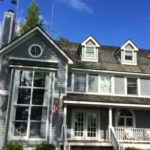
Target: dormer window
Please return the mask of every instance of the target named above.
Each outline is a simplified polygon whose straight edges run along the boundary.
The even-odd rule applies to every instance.
[[[89,37],[83,42],[82,41],[81,47],[82,45],[81,54],[80,52],[81,56],[82,61],[89,61],[98,62],[98,49],[100,46],[95,39],[91,36]]]
[[[125,61],[133,61],[133,54],[135,53],[131,52],[133,51],[125,50]]]
[[[85,46],[85,58],[93,60],[97,59],[96,58],[96,51],[94,46],[87,46],[89,45]]]
[[[132,43],[129,39],[121,48],[120,50],[121,52],[121,56],[120,54],[121,58],[120,57],[121,64],[130,65],[137,65],[137,51],[139,50],[133,43],[133,41]]]

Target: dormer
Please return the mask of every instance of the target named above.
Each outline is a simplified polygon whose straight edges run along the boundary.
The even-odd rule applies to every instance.
[[[130,65],[137,65],[137,53],[139,50],[135,44],[130,40],[126,41],[128,42],[124,42],[126,43],[122,45],[120,49],[117,53],[117,57],[118,57],[121,63],[121,64]]]
[[[100,46],[100,44],[91,36],[88,37],[88,38],[81,43],[81,48],[80,52],[81,56],[81,60],[84,61],[98,62],[98,49]]]

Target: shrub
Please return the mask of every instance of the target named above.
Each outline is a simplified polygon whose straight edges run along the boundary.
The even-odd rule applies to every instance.
[[[55,150],[55,146],[51,144],[40,144],[36,146],[35,150]]]
[[[14,143],[10,142],[12,143],[9,143],[3,146],[1,150],[23,150],[23,146],[20,144]]]
[[[131,147],[129,147],[124,150],[140,150],[142,149]]]

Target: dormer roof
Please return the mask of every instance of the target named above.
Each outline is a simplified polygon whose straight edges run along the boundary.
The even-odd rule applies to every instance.
[[[99,41],[98,43],[96,39],[95,41],[95,38],[91,35],[87,37],[81,44],[81,46],[85,46],[86,45],[88,41],[92,41],[95,45],[96,47],[100,47]]]

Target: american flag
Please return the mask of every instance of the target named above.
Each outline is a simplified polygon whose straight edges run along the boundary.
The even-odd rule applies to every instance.
[[[51,113],[55,113],[58,109],[61,103],[60,97],[59,99],[56,99],[54,103],[54,104],[51,109]]]

